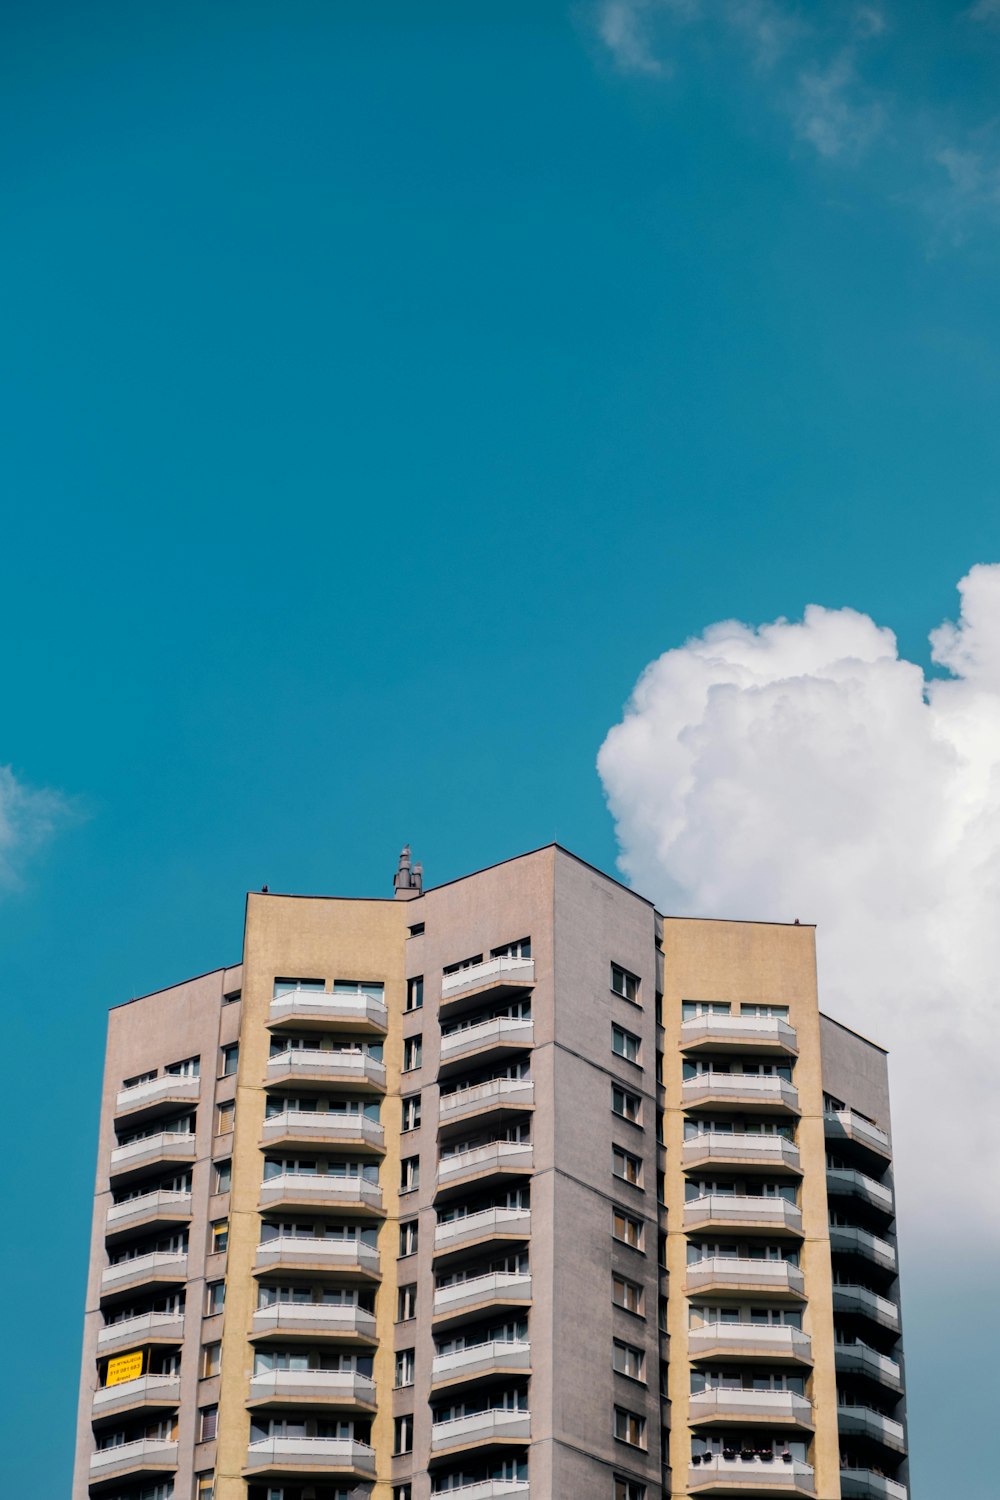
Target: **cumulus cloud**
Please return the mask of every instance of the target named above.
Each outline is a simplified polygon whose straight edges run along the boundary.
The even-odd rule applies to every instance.
[[[822,1008],[890,1048],[902,1213],[930,1236],[959,1212],[970,1231],[1000,1236],[995,1163],[1000,1146],[995,1096],[1000,936],[1000,566],[975,566],[960,583],[961,616],[931,633],[932,659],[950,675],[933,677],[899,655],[894,634],[863,613],[810,605],[799,623],[780,620],[757,628],[729,620],[659,657],[642,673],[621,722],[607,734],[597,761],[621,845],[621,866],[630,881],[670,913],[817,922]]]
[[[78,815],[78,809],[61,793],[52,789],[32,788],[17,777],[11,766],[0,766],[0,887],[9,889],[18,886],[26,863],[58,830]]]
[[[601,40],[608,49],[617,67],[623,71],[657,75],[664,71],[664,63],[654,54],[647,26],[647,13],[649,8],[647,0],[606,0],[599,13],[598,28]]]

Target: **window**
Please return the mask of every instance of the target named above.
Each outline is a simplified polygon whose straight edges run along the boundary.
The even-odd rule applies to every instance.
[[[199,1414],[198,1441],[203,1442],[213,1440],[217,1433],[218,1405],[213,1405],[200,1409]]]
[[[123,1079],[122,1088],[126,1090],[147,1082],[151,1081],[157,1077],[157,1070],[155,1069]]]
[[[729,1002],[714,1002],[687,1000],[682,1000],[682,1021],[691,1020],[704,1016],[715,1015],[729,1016],[731,1012],[731,1006]]]
[[[747,1016],[787,1020],[790,1011],[788,1005],[772,1004],[754,1004],[740,1003],[740,1015]]]
[[[616,964],[612,963],[611,968],[611,988],[614,993],[634,1003],[639,1003],[639,990],[640,982],[638,977]]]
[[[638,1284],[616,1274],[612,1278],[613,1301],[615,1305],[631,1313],[641,1316],[642,1312],[643,1290]]]
[[[409,1348],[397,1351],[395,1359],[395,1374],[394,1383],[396,1388],[414,1385],[415,1359],[415,1352],[413,1348]]]
[[[663,1027],[663,996],[662,992],[657,991],[655,995],[655,1020],[657,1025]]]
[[[399,1257],[404,1257],[415,1254],[418,1248],[418,1238],[419,1226],[416,1218],[400,1223]]]
[[[405,1193],[413,1191],[419,1186],[419,1156],[412,1156],[401,1160],[400,1192]]]
[[[646,1500],[647,1488],[643,1483],[620,1476],[614,1476],[613,1500]]]
[[[612,1088],[612,1109],[615,1114],[628,1121],[636,1124],[640,1123],[641,1105],[641,1100],[639,1096],[613,1083]]]
[[[235,1106],[235,1101],[231,1100],[220,1103],[217,1107],[216,1130],[217,1135],[225,1134],[233,1130],[234,1126]]]
[[[230,1076],[236,1074],[238,1065],[239,1043],[233,1043],[222,1048],[222,1076]]]
[[[221,1367],[221,1342],[214,1342],[202,1346],[201,1378],[208,1378],[219,1374]]]
[[[531,937],[527,937],[490,950],[492,959],[503,958],[517,959],[525,961],[531,960]]]
[[[424,934],[425,929],[425,925],[422,921],[409,926],[408,931],[410,937],[416,937]]]
[[[637,1447],[645,1447],[645,1418],[640,1415],[623,1408],[615,1407],[614,1412],[614,1436],[618,1440]]]
[[[397,1297],[397,1321],[407,1321],[416,1317],[416,1305],[417,1287],[415,1283],[399,1286]]]
[[[242,999],[241,990],[240,989],[223,994],[222,1003],[226,1005],[237,1003]]]
[[[419,1093],[402,1098],[402,1131],[406,1132],[418,1128],[421,1122],[421,1097]]]
[[[208,1472],[197,1475],[196,1500],[214,1500],[214,1472]]]
[[[444,966],[443,971],[443,975],[452,975],[460,973],[468,969],[481,965],[483,961],[483,954],[480,952],[461,961]]]
[[[618,1240],[636,1249],[642,1249],[643,1225],[640,1221],[616,1208],[613,1211],[613,1237]]]
[[[640,1038],[614,1023],[612,1029],[612,1050],[616,1055],[634,1063],[638,1063],[640,1052]]]
[[[614,1339],[613,1344],[613,1367],[616,1372],[638,1381],[644,1381],[644,1351],[640,1348],[620,1340]]]
[[[228,1247],[229,1219],[224,1219],[211,1223],[211,1253],[221,1253],[226,1251]]]
[[[200,1070],[200,1057],[193,1057],[167,1065],[164,1070],[165,1075],[190,1078],[198,1078]]]
[[[642,1164],[641,1159],[620,1147],[613,1145],[613,1172],[615,1176],[635,1186],[641,1186],[642,1174]]]
[[[412,1500],[412,1486],[409,1482],[393,1486],[393,1500]]]
[[[206,1316],[213,1316],[223,1311],[225,1298],[225,1284],[223,1280],[207,1284],[206,1289]]]
[[[406,1072],[416,1070],[421,1066],[422,1058],[422,1037],[419,1035],[407,1038],[404,1042],[403,1067],[402,1071]]]
[[[416,976],[407,980],[406,1011],[413,1011],[423,1008],[423,995],[424,983],[423,976]]]
[[[214,1163],[214,1173],[213,1192],[217,1194],[229,1192],[231,1188],[231,1159]]]
[[[410,1414],[397,1417],[394,1424],[394,1446],[393,1451],[395,1455],[407,1454],[412,1452],[413,1444],[413,1416]]]

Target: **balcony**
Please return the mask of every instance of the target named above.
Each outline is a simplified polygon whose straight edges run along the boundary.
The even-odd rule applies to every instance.
[[[192,1196],[190,1192],[163,1190],[156,1190],[110,1206],[106,1218],[106,1236],[110,1238],[135,1229],[186,1222],[192,1215]]]
[[[253,1315],[251,1337],[255,1339],[293,1334],[314,1337],[331,1337],[351,1341],[375,1342],[376,1325],[374,1313],[353,1305],[311,1303],[281,1302],[257,1309]]]
[[[302,1370],[282,1369],[252,1375],[250,1383],[250,1405],[254,1407],[275,1403],[302,1405],[308,1407],[325,1406],[374,1408],[376,1403],[375,1384],[371,1377],[351,1371]]]
[[[384,1063],[359,1048],[355,1049],[292,1049],[269,1056],[265,1081],[268,1086],[304,1084],[334,1084],[358,1087],[366,1086],[382,1091],[386,1084],[386,1071]]]
[[[690,1294],[717,1291],[732,1293],[765,1293],[769,1295],[804,1297],[804,1275],[800,1268],[785,1260],[713,1256],[708,1256],[694,1262],[689,1262],[686,1268],[686,1291]]]
[[[714,1193],[686,1200],[684,1206],[684,1229],[689,1230],[717,1229],[737,1231],[743,1229],[762,1230],[778,1234],[802,1234],[802,1217],[800,1208],[783,1197],[732,1195]]]
[[[707,1014],[683,1021],[680,1028],[680,1046],[682,1051],[710,1050],[721,1053],[751,1051],[755,1052],[797,1054],[797,1039],[795,1029],[781,1018],[737,1015]]]
[[[521,1175],[532,1172],[533,1150],[531,1142],[517,1142],[499,1141],[448,1156],[438,1161],[437,1186],[442,1187],[488,1177],[498,1177],[510,1174]]]
[[[141,1439],[136,1441],[98,1450],[91,1455],[89,1467],[91,1483],[132,1475],[165,1473],[175,1471],[178,1465],[178,1444],[176,1440]]]
[[[798,1096],[796,1088],[788,1081],[775,1075],[707,1072],[684,1079],[682,1083],[682,1105],[687,1109],[717,1106],[723,1108],[746,1108],[760,1111],[798,1113]]]
[[[123,1088],[116,1093],[115,1108],[115,1118],[137,1122],[155,1117],[158,1113],[167,1113],[179,1106],[196,1104],[199,1098],[201,1079],[197,1076],[184,1076],[164,1074],[152,1079]]]
[[[341,1208],[369,1213],[382,1213],[382,1197],[379,1185],[359,1177],[297,1173],[282,1173],[264,1181],[261,1186],[259,1205],[261,1212],[282,1208],[302,1208],[312,1212],[321,1207]]]
[[[136,1290],[142,1287],[167,1283],[174,1284],[183,1282],[187,1275],[187,1253],[182,1252],[153,1252],[109,1265],[102,1271],[101,1282],[102,1295]]]
[[[433,1317],[442,1321],[461,1321],[470,1313],[493,1306],[524,1305],[531,1300],[531,1279],[529,1273],[507,1272],[490,1272],[449,1286],[435,1288],[433,1302]]]
[[[530,1236],[531,1226],[530,1210],[495,1207],[435,1225],[434,1256],[441,1256],[492,1240],[522,1240]]]
[[[894,1332],[898,1332],[900,1326],[898,1305],[862,1286],[834,1283],[832,1290],[833,1310],[838,1313],[862,1316]]]
[[[891,1147],[887,1133],[852,1110],[846,1109],[824,1114],[825,1139],[840,1146],[848,1143],[859,1147],[884,1161],[891,1159]]]
[[[713,1165],[781,1173],[801,1173],[799,1149],[795,1143],[780,1136],[755,1133],[724,1133],[706,1132],[683,1140],[682,1163],[684,1168],[689,1170],[707,1165]]]
[[[480,1058],[490,1054],[498,1057],[516,1054],[533,1046],[533,1021],[507,1017],[496,1017],[442,1036],[440,1055],[441,1067],[454,1069],[454,1065],[472,1058]]]
[[[439,1106],[439,1119],[442,1127],[452,1122],[486,1114],[532,1109],[534,1104],[534,1088],[530,1079],[497,1078],[441,1096]]]
[[[874,1471],[857,1469],[840,1469],[841,1494],[844,1500],[908,1500],[908,1491],[906,1486]]]
[[[144,1408],[159,1409],[177,1407],[180,1401],[180,1376],[146,1375],[97,1390],[93,1396],[92,1413],[94,1420],[113,1415]]]
[[[688,1335],[689,1357],[693,1360],[709,1358],[777,1360],[808,1364],[812,1361],[810,1337],[798,1328],[780,1324],[737,1323],[728,1321],[706,1324],[691,1328]]]
[[[859,1227],[851,1226],[831,1225],[829,1231],[831,1251],[837,1253],[858,1255],[885,1271],[895,1274],[897,1266],[896,1250],[892,1244]]]
[[[865,1377],[895,1392],[902,1392],[902,1368],[896,1361],[861,1342],[852,1343],[837,1342],[835,1346],[835,1365],[838,1372],[846,1374]]]
[[[308,1273],[378,1277],[380,1268],[378,1248],[353,1238],[340,1239],[299,1236],[277,1236],[258,1245],[255,1254],[255,1273],[281,1272]]]
[[[487,1342],[444,1355],[435,1355],[432,1364],[432,1382],[435,1387],[448,1386],[511,1374],[521,1374],[530,1368],[530,1344],[523,1341],[507,1340]]]
[[[714,1387],[691,1395],[689,1402],[689,1416],[691,1423],[759,1423],[801,1427],[812,1427],[812,1404],[806,1397],[785,1390],[763,1390]]]
[[[328,1026],[340,1031],[351,1031],[385,1033],[388,1027],[388,1011],[384,1002],[371,996],[360,994],[323,992],[305,989],[290,989],[272,999],[269,1010],[268,1026],[286,1028],[303,1027],[311,1029],[321,1029]]]
[[[162,1132],[112,1149],[110,1156],[110,1176],[113,1181],[120,1181],[136,1176],[153,1167],[176,1165],[181,1166],[193,1163],[196,1152],[196,1139],[194,1133]]]
[[[903,1424],[870,1408],[863,1406],[838,1404],[837,1415],[839,1432],[844,1436],[862,1437],[879,1443],[901,1456],[906,1453],[906,1438]]]
[[[497,1408],[476,1413],[444,1422],[436,1422],[432,1424],[431,1451],[434,1453],[488,1443],[528,1442],[530,1435],[530,1413],[522,1410],[508,1410]]]
[[[531,988],[535,982],[534,959],[504,956],[490,959],[485,962],[442,975],[440,1009],[445,1013],[458,1001],[478,996],[501,997],[521,993]]]
[[[380,1152],[384,1150],[384,1128],[381,1123],[359,1112],[337,1111],[312,1111],[289,1109],[266,1116],[262,1130],[261,1146],[283,1145],[292,1146],[301,1145],[311,1150],[326,1144],[360,1150],[366,1149]]]
[[[351,1439],[308,1437],[273,1437],[248,1444],[244,1477],[279,1477],[285,1474],[336,1475],[361,1478],[373,1478],[375,1471],[375,1450],[368,1445]]]
[[[775,1493],[811,1497],[815,1494],[814,1473],[810,1466],[798,1461],[785,1462],[778,1458],[768,1460],[756,1455],[745,1458],[726,1458],[719,1454],[703,1455],[701,1465],[692,1464],[689,1470],[688,1489],[691,1494],[721,1495],[740,1494],[770,1496]]]
[[[488,1479],[461,1486],[454,1486],[446,1491],[432,1492],[433,1500],[440,1494],[460,1500],[530,1500],[530,1486],[528,1481],[512,1479]]]
[[[100,1355],[149,1343],[162,1344],[182,1343],[184,1332],[184,1313],[179,1311],[175,1313],[148,1313],[106,1325],[98,1332],[97,1349]]]
[[[879,1181],[855,1169],[827,1169],[828,1197],[851,1197],[862,1201],[890,1217],[894,1214],[894,1196],[891,1188]]]

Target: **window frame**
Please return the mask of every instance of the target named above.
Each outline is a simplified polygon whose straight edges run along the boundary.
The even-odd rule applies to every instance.
[[[611,960],[610,989],[613,994],[636,1006],[641,1006],[641,978],[621,964]],[[623,987],[619,988],[616,983],[617,976],[621,976]],[[632,993],[628,993],[631,987]]]

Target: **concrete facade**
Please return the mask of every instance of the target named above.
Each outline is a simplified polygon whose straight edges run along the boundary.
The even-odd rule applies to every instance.
[[[554,845],[428,891],[404,860],[392,900],[249,895],[242,963],[112,1010],[109,1024],[82,1368],[74,1500],[425,1500],[442,1493],[459,1500],[651,1500],[664,1494],[906,1498],[905,1434],[885,1054],[819,1014],[811,927],[662,918],[648,901]]]

